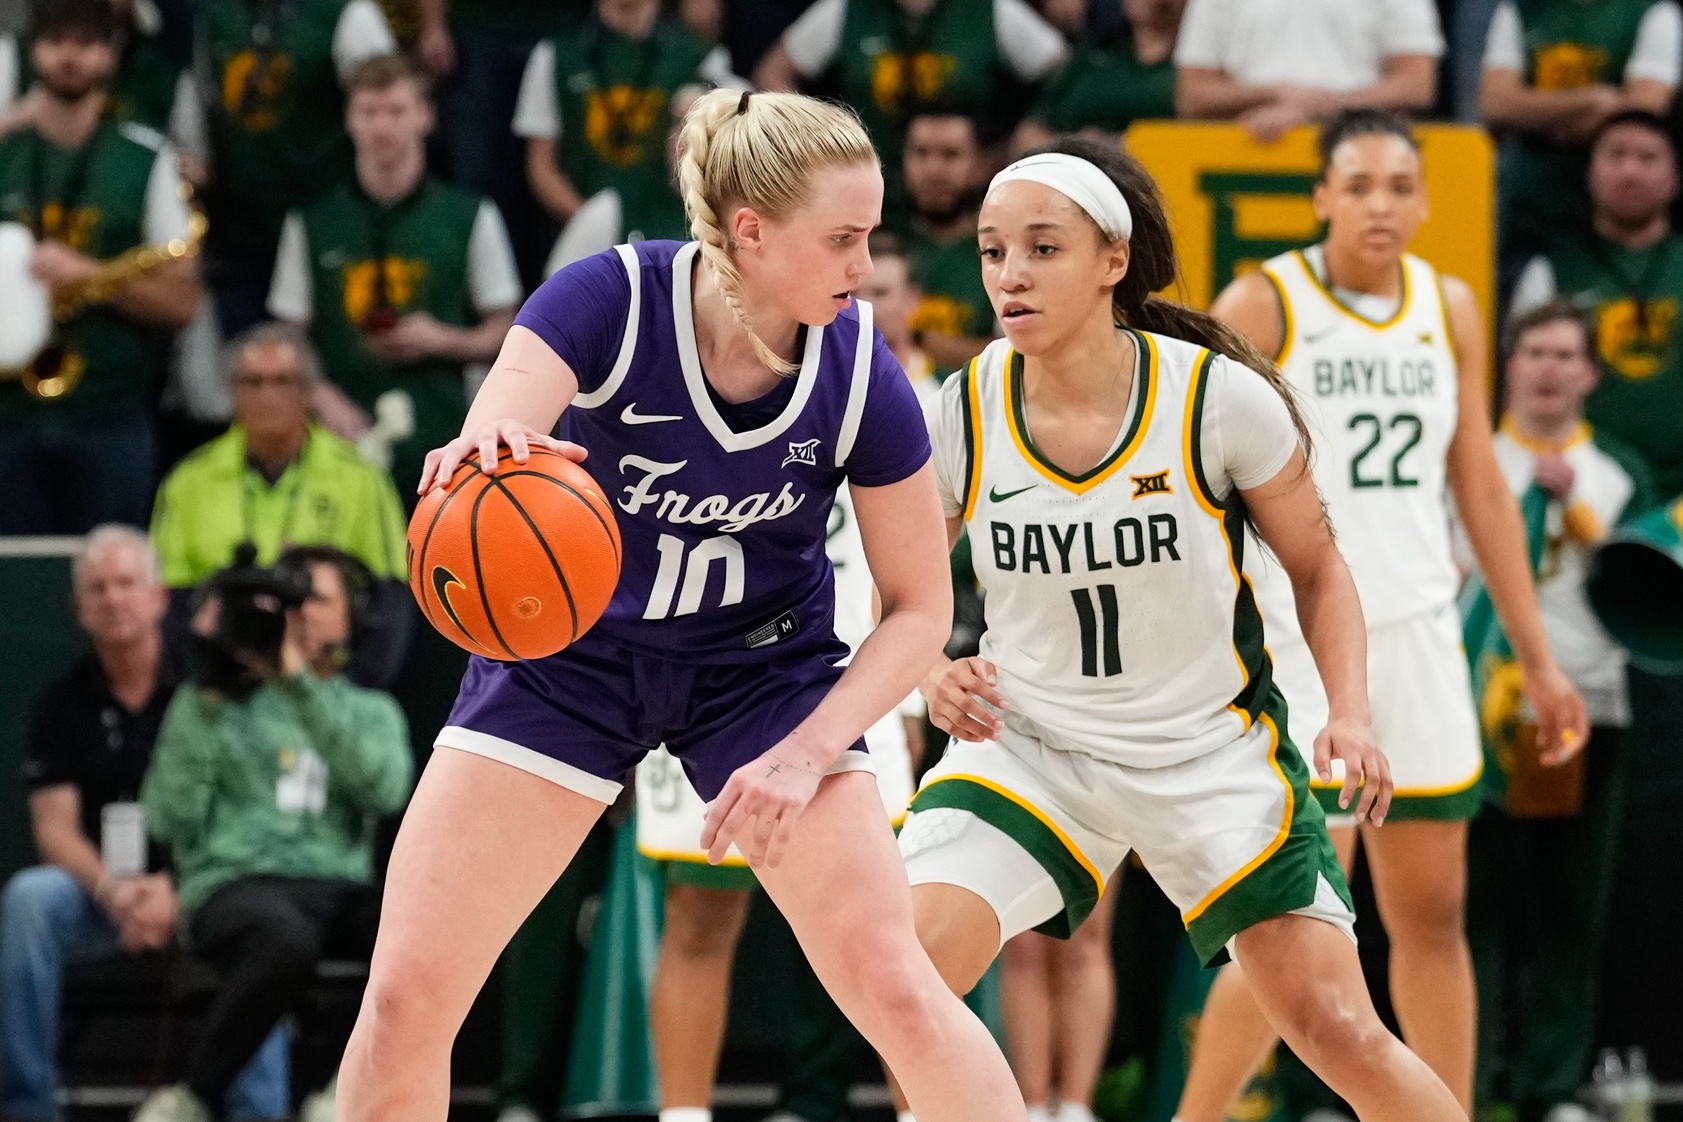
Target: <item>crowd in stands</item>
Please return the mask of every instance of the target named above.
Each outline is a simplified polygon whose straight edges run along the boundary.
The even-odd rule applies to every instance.
[[[0,234],[19,226],[26,250],[0,255],[0,310],[41,287],[64,307],[19,368],[0,372],[0,536],[89,535],[74,568],[75,610],[92,650],[37,700],[26,764],[38,865],[11,879],[0,904],[0,1121],[55,1118],[54,1046],[62,964],[76,953],[141,954],[180,940],[223,971],[208,1030],[162,1119],[275,1118],[291,1113],[283,1015],[318,958],[367,953],[378,911],[368,824],[404,805],[426,722],[379,690],[437,692],[461,661],[416,620],[403,583],[405,517],[424,453],[457,434],[474,388],[527,294],[558,267],[626,240],[688,237],[672,174],[676,121],[708,85],[821,92],[852,104],[875,137],[888,187],[866,295],[889,344],[919,388],[930,388],[1000,334],[981,278],[974,238],[980,187],[1013,155],[1065,132],[1119,140],[1136,120],[1234,120],[1263,144],[1359,105],[1485,125],[1500,144],[1497,311],[1507,330],[1502,457],[1519,494],[1534,481],[1570,514],[1581,483],[1613,471],[1578,447],[1585,424],[1633,449],[1595,526],[1683,493],[1683,243],[1671,222],[1680,194],[1672,100],[1683,71],[1683,15],[1677,0],[58,0],[33,0],[26,23],[0,38]],[[1505,1058],[1514,1097],[1565,1103],[1588,1073],[1594,987],[1584,951],[1606,906],[1606,851],[1619,813],[1608,793],[1581,834],[1561,843],[1591,871],[1546,882],[1579,894],[1587,926],[1569,929],[1541,960],[1578,1015],[1526,1063],[1524,1040]],[[298,598],[260,605],[266,657],[229,660],[222,609],[251,592],[240,573],[292,574]],[[954,650],[973,649],[980,602],[960,577]],[[1630,722],[1615,704],[1596,723]],[[290,748],[297,725],[315,749]]]

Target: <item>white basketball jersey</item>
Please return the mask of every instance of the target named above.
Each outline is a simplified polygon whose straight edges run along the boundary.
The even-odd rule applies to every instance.
[[[1340,548],[1354,578],[1369,627],[1439,609],[1454,601],[1460,581],[1453,558],[1447,502],[1447,453],[1458,423],[1458,377],[1451,333],[1437,273],[1426,261],[1404,254],[1402,302],[1390,319],[1377,323],[1352,310],[1326,288],[1302,251],[1273,257],[1261,267],[1281,298],[1285,321],[1284,346],[1278,365],[1295,389],[1313,441],[1313,472]],[[1255,549],[1250,570],[1271,636],[1300,635],[1290,584],[1279,564]]]
[[[826,552],[834,571],[835,604],[834,629],[836,635],[854,651],[876,626],[873,602],[874,583],[866,562],[862,540],[857,524],[849,486],[844,482],[837,490],[827,529]]]
[[[970,456],[964,500],[976,572],[986,591],[986,621],[980,653],[998,667],[1000,692],[1055,745],[1138,767],[1165,766],[1197,757],[1239,738],[1262,711],[1267,677],[1260,616],[1242,572],[1243,511],[1210,495],[1200,461],[1201,388],[1213,354],[1180,340],[1136,332],[1140,361],[1130,411],[1111,453],[1090,472],[1070,476],[1037,452],[1024,420],[1022,360],[1003,339],[993,343],[964,371]]]

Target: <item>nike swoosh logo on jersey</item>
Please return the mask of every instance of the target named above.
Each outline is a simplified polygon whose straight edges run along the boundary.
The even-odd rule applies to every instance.
[[[1303,343],[1311,345],[1316,343],[1337,329],[1339,325],[1336,322],[1314,333],[1305,333],[1303,337]]]
[[[996,503],[1001,502],[1034,488],[1037,484],[1031,484],[1026,487],[1003,493],[998,492],[996,488],[990,489],[989,496],[990,501]]]
[[[682,416],[674,415],[659,415],[639,414],[635,413],[636,403],[633,402],[627,405],[620,415],[620,420],[627,425],[647,424],[682,420]]]

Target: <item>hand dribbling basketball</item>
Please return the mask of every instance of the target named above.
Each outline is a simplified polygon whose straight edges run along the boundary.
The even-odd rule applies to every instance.
[[[604,613],[617,587],[622,561],[616,512],[596,482],[580,464],[586,449],[542,434],[514,419],[504,419],[462,436],[427,455],[408,535],[407,567],[410,587],[427,620],[442,634],[471,653],[498,660],[525,660],[552,656],[586,633]]]
[[[498,446],[508,447],[516,463],[526,463],[532,447],[545,448],[578,463],[586,459],[587,451],[577,444],[560,440],[533,429],[517,420],[505,418],[482,427],[477,433],[462,435],[426,455],[416,494],[424,495],[433,488],[446,486],[464,459],[477,450],[481,470],[487,470],[484,465],[496,465]]]

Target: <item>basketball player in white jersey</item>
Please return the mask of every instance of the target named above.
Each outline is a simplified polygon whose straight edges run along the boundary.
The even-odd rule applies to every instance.
[[[711,1100],[726,1028],[732,963],[758,881],[745,856],[733,845],[719,865],[710,864],[700,841],[708,808],[675,759],[663,747],[644,759],[636,773],[638,851],[665,864],[666,889],[661,948],[651,996],[650,1010],[661,1094],[660,1122],[711,1122]],[[840,486],[830,513],[825,550],[834,571],[836,636],[855,651],[874,627],[873,584],[848,485]],[[887,817],[896,828],[904,820],[913,791],[914,744],[921,749],[924,706],[916,693],[865,731],[865,738]]]
[[[1358,588],[1368,629],[1368,676],[1375,734],[1392,767],[1396,791],[1386,829],[1361,828],[1381,917],[1389,935],[1392,998],[1405,1038],[1470,1110],[1475,1050],[1475,986],[1463,925],[1467,823],[1480,804],[1481,745],[1454,599],[1460,579],[1452,557],[1447,502],[1451,493],[1525,675],[1526,689],[1545,743],[1545,760],[1561,760],[1582,745],[1588,729],[1583,703],[1549,651],[1534,592],[1519,512],[1493,452],[1481,316],[1468,285],[1404,251],[1427,213],[1419,150],[1406,121],[1388,112],[1356,109],[1325,126],[1314,206],[1328,229],[1324,243],[1274,258],[1229,286],[1211,309],[1276,360],[1301,402],[1318,453],[1312,464],[1334,533]],[[1178,1117],[1181,1122],[1217,1122],[1277,1039],[1254,999],[1256,972],[1229,966],[1210,993]],[[1291,739],[1306,746],[1329,721],[1328,694],[1297,620],[1290,574],[1258,551],[1246,562],[1267,627],[1278,683],[1291,702]],[[1345,868],[1354,856],[1360,817],[1337,812],[1337,769],[1317,787]]]
[[[984,279],[1006,335],[946,384],[927,410],[950,540],[968,526],[989,624],[979,658],[939,663],[922,686],[935,722],[956,739],[924,781],[901,835],[919,935],[948,984],[960,992],[974,985],[1006,939],[1031,928],[1064,937],[1080,925],[1131,848],[1180,910],[1194,945],[1206,963],[1230,952],[1256,970],[1262,1007],[1293,1048],[1369,1122],[1447,1122],[1464,1117],[1453,1096],[1378,1020],[1362,980],[1347,889],[1309,784],[1310,769],[1287,737],[1286,703],[1273,683],[1261,622],[1243,567],[1248,522],[1281,560],[1299,594],[1299,613],[1331,700],[1332,718],[1313,742],[1314,771],[1326,779],[1336,758],[1348,769],[1342,805],[1383,818],[1391,779],[1368,724],[1365,635],[1355,588],[1321,512],[1294,408],[1272,364],[1211,317],[1148,295],[1175,282],[1174,248],[1155,184],[1135,160],[1111,146],[1069,138],[1006,167],[989,186],[978,228]]]

